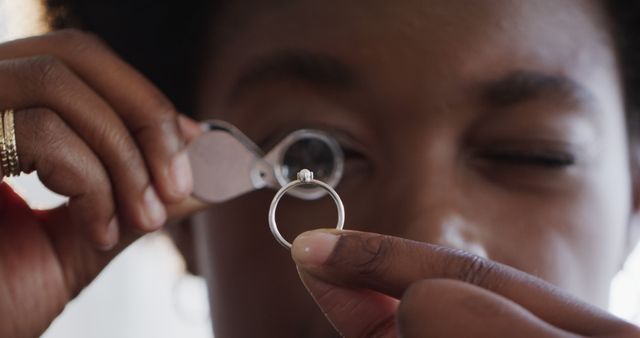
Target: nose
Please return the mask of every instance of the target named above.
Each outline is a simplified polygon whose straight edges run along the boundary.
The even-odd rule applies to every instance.
[[[428,155],[406,157],[395,161],[385,172],[390,179],[383,180],[379,193],[380,208],[376,208],[374,220],[381,231],[391,235],[448,247],[460,249],[485,257],[487,253],[481,238],[482,231],[478,220],[473,219],[474,207],[467,197],[468,187],[465,176],[464,168],[443,152],[433,151]]]

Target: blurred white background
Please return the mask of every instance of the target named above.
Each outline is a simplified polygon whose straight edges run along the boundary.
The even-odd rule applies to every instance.
[[[206,288],[202,279],[184,274],[184,263],[167,237],[161,234],[155,234],[141,239],[114,260],[92,285],[80,294],[53,324],[43,337],[48,338],[139,338],[144,337],[167,338],[181,337],[192,338],[208,338],[212,337],[207,301]],[[640,324],[640,246],[632,256],[612,284],[611,311],[617,315]],[[0,41],[8,40],[42,31],[43,27],[34,18],[40,15],[38,9],[31,0],[0,0]],[[17,191],[28,199],[32,207],[47,208],[61,203],[65,200],[50,193],[39,184],[35,175],[24,176],[10,181]]]
[[[111,263],[107,267],[90,286],[68,305],[63,313],[53,324],[43,337],[48,338],[135,338],[151,337],[160,338],[213,338],[209,316],[207,293],[205,283],[201,278],[186,274],[183,261],[169,238],[161,233],[145,236],[128,248]],[[47,209],[62,203],[67,199],[49,192],[38,180],[36,174],[31,174],[7,180],[19,194],[27,200],[32,208]]]

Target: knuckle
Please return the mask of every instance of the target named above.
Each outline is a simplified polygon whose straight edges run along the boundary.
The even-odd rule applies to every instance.
[[[159,91],[155,92],[151,94],[151,103],[150,105],[155,117],[160,120],[170,120],[175,119],[177,115],[176,110],[172,103]]]
[[[345,266],[355,267],[362,277],[376,276],[388,270],[390,262],[389,257],[395,248],[395,242],[388,237],[381,235],[373,235],[364,237],[356,235],[355,236],[343,235],[342,246],[347,248],[341,256],[341,259],[347,262],[340,262]],[[341,245],[338,243],[338,250]]]
[[[60,131],[67,126],[62,119],[52,110],[45,108],[35,108],[22,111],[21,114],[25,114],[25,118],[31,126],[33,136],[37,135],[39,139],[45,141],[48,145],[52,142],[60,142],[56,140],[65,135]]]
[[[19,111],[15,116],[20,118],[20,125],[29,127],[16,130],[16,135],[19,146],[21,167],[28,172],[37,170],[39,179],[49,188],[63,195],[71,197],[75,201],[91,201],[84,202],[84,208],[92,208],[92,214],[98,219],[108,219],[113,212],[111,182],[103,166],[86,145],[63,120],[58,114],[48,108],[34,108]],[[84,223],[91,221],[85,218]],[[81,214],[82,210],[74,210]]]
[[[69,206],[70,206],[73,217],[78,224],[82,224],[84,228],[88,229],[98,227],[107,222],[108,222],[114,213],[114,206],[112,201],[99,191],[93,190],[87,190],[71,198]]]
[[[138,147],[129,134],[123,133],[116,133],[115,131],[111,131],[111,134],[108,138],[111,143],[110,147],[115,150],[115,154],[118,154],[119,160],[123,163],[127,163],[133,167],[137,168],[144,165]],[[107,130],[106,133],[110,133]]]
[[[39,111],[46,109],[40,108],[36,109],[27,109],[16,111],[15,116],[15,134],[20,167],[22,171],[29,173],[35,170],[38,154],[38,145],[41,141],[47,143],[46,136],[35,136],[40,134],[43,129],[40,115],[43,114]]]
[[[159,104],[158,110],[154,110],[157,112],[153,119],[150,122],[150,127],[157,129],[163,132],[170,132],[175,131],[176,120],[176,116],[175,112],[171,106],[167,104]]]
[[[48,108],[33,108],[19,111],[20,118],[24,121],[23,125],[29,125],[28,130],[21,131],[21,136],[28,145],[29,154],[20,154],[21,160],[25,159],[24,165],[29,166],[28,170],[35,170],[37,165],[38,175],[43,182],[67,182],[64,187],[56,185],[60,189],[64,190],[71,195],[89,192],[94,192],[106,196],[110,196],[111,187],[109,179],[97,160],[78,142],[82,142],[58,114]],[[76,151],[68,151],[73,148]]]
[[[101,144],[95,144],[96,149],[104,149],[96,152],[101,153],[105,153],[110,155],[104,155],[112,158],[107,166],[114,176],[125,177],[133,189],[141,189],[148,184],[149,180],[145,163],[141,152],[138,145],[129,133],[125,129],[119,128],[108,128],[105,126],[103,130],[97,132],[101,135],[105,135],[105,137],[99,137]]]
[[[155,99],[151,111],[153,111],[151,118],[147,121],[146,126],[153,128],[158,128],[164,130],[168,129],[173,127],[176,122],[177,115],[175,109],[171,103],[164,99],[160,98],[161,99]],[[144,129],[145,124],[143,124]]]
[[[45,91],[52,86],[57,86],[62,85],[64,77],[65,77],[68,71],[67,67],[62,61],[55,57],[50,55],[42,55],[33,57],[27,60],[26,67],[27,65],[27,70],[26,74],[30,78],[25,82],[36,88],[31,88],[41,92]]]
[[[114,212],[114,202],[112,198],[113,190],[107,175],[105,171],[96,171],[94,166],[88,165],[82,165],[79,162],[71,172],[75,172],[77,176],[84,178],[78,181],[79,189],[77,190],[81,193],[77,197],[83,197],[88,201],[87,204],[95,207],[92,213],[96,216],[97,220],[108,220]]]
[[[16,136],[18,144],[28,144],[31,154],[20,154],[22,160],[26,160],[22,163],[27,166],[24,170],[28,172],[35,170],[34,165],[45,153],[44,149],[63,149],[69,134],[66,130],[68,128],[64,122],[56,113],[49,109],[45,108],[35,108],[19,111],[19,117],[27,123],[20,123],[29,126],[28,130],[21,129],[21,131],[16,130]]]
[[[496,264],[479,256],[465,252],[461,252],[458,258],[460,260],[458,264],[454,264],[450,266],[458,266],[458,269],[456,279],[471,284],[486,287],[491,289],[490,285],[491,283],[490,276],[492,276],[493,272],[496,268]]]
[[[375,322],[371,325],[363,330],[362,334],[358,336],[362,338],[381,337],[391,337],[396,335],[396,323],[397,321],[395,313],[391,313],[385,317]]]
[[[160,137],[166,141],[159,144],[164,144],[171,145],[176,137],[180,138],[179,130],[177,123],[177,114],[170,104],[159,103],[157,108],[153,110],[152,118],[143,121],[133,128],[132,133],[137,140],[143,144],[158,144],[158,138]]]

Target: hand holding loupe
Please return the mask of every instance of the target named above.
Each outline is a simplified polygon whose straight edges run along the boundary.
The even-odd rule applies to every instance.
[[[341,179],[344,169],[344,155],[340,144],[328,134],[319,130],[303,129],[292,132],[269,151],[265,153],[237,128],[227,122],[216,120],[201,123],[204,132],[189,145],[188,151],[193,173],[194,183],[193,196],[206,203],[221,203],[255,190],[266,188],[279,190],[272,202],[268,217],[271,230],[279,243],[288,249],[292,245],[280,235],[275,220],[275,213],[278,202],[287,192],[300,199],[311,200],[319,199],[329,193],[338,206],[338,229],[342,229],[344,221],[344,208],[340,199],[334,189]]]

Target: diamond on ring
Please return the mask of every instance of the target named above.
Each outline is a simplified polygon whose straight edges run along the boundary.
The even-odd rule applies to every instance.
[[[336,227],[337,230],[342,230],[344,226],[345,214],[343,203],[336,191],[329,185],[321,181],[314,179],[313,172],[307,169],[304,169],[297,173],[297,180],[291,182],[280,189],[273,198],[269,211],[268,218],[270,229],[277,241],[284,247],[290,249],[293,245],[285,239],[279,232],[276,221],[276,209],[281,198],[286,194],[288,190],[292,189],[300,185],[307,184],[311,184],[316,185],[326,190],[335,202],[338,213],[338,221]]]
[[[314,179],[314,175],[313,172],[307,169],[302,169],[301,171],[297,173],[297,179],[304,183],[309,183]]]

